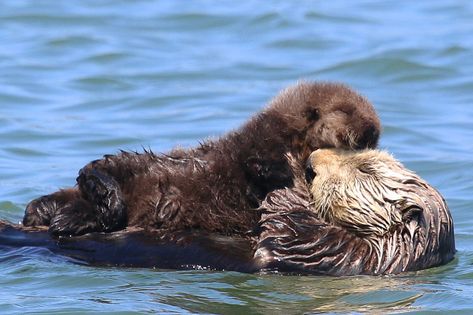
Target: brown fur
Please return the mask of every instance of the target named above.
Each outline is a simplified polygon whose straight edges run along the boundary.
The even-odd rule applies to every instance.
[[[24,225],[49,225],[49,230],[54,234],[81,234],[93,231],[109,231],[118,230],[128,225],[171,230],[196,228],[230,234],[243,233],[254,226],[259,220],[259,214],[252,209],[258,207],[269,191],[293,185],[292,172],[283,154],[289,152],[304,161],[314,149],[329,147],[356,149],[376,146],[380,132],[380,123],[373,107],[366,99],[347,87],[339,84],[302,82],[281,92],[268,106],[239,129],[217,140],[207,141],[197,148],[188,150],[177,149],[165,154],[123,152],[117,155],[110,155],[88,164],[80,171],[76,187],[33,200],[27,207],[23,221]]]

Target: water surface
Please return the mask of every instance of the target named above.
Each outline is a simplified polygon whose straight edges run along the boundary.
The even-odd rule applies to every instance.
[[[454,218],[458,253],[454,261],[443,267],[391,277],[348,277],[342,278],[251,275],[231,272],[175,271],[141,269],[94,268],[75,265],[43,250],[26,248],[0,253],[0,313],[94,313],[98,312],[177,313],[320,313],[408,312],[417,313],[443,312],[472,314],[473,308],[473,193],[473,3],[468,1],[366,1],[348,2],[276,1],[239,3],[230,1],[74,1],[17,0],[0,2],[0,180],[0,218],[16,221],[21,220],[26,203],[33,198],[73,184],[78,170],[89,161],[122,149],[139,151],[148,147],[160,153],[176,146],[195,146],[200,139],[221,135],[238,126],[259,109],[280,89],[301,79],[343,81],[360,91],[374,103],[384,126],[381,147],[391,152],[441,191],[450,206]]]

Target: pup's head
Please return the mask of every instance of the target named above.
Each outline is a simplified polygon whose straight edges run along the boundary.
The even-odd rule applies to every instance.
[[[345,85],[333,83],[320,83],[302,82],[283,91],[272,101],[268,110],[274,113],[284,120],[291,133],[297,135],[293,140],[298,152],[305,152],[305,158],[314,150],[321,148],[333,148],[354,149],[373,148],[377,146],[381,128],[380,122],[374,108],[369,101]]]

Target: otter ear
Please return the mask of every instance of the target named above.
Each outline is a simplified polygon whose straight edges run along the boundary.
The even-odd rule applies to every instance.
[[[313,107],[310,107],[305,109],[304,115],[309,122],[313,122],[317,121],[320,117],[320,115],[318,109]]]

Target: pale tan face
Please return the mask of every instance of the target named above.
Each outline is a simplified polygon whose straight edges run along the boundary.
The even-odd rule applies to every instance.
[[[347,156],[352,155],[348,151],[333,149],[320,149],[313,152],[309,157],[309,162],[316,177],[311,186],[316,186],[327,187],[335,184],[341,181],[351,181],[355,175],[356,169],[354,165],[350,164]]]
[[[403,179],[407,176],[417,176],[411,172],[405,170],[401,164],[388,154],[377,150],[349,151],[334,149],[321,149],[313,152],[310,156],[308,162],[313,169],[312,180],[309,184],[314,206],[314,211],[324,220],[347,228],[362,235],[382,234],[390,230],[392,226],[401,222],[402,214],[398,211],[399,203],[404,197],[399,194]]]

